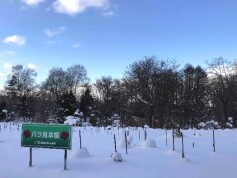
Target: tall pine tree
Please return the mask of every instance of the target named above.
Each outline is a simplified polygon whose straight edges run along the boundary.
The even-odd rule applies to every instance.
[[[68,92],[70,93],[66,92],[66,93],[62,95],[60,106],[58,109],[58,111],[59,123],[65,122],[64,121],[64,120],[66,116],[70,116],[74,115],[75,111],[76,111],[77,105],[76,98],[72,91]]]
[[[80,103],[79,107],[81,112],[83,113],[84,121],[86,121],[86,118],[90,117],[90,116],[92,113],[92,111],[94,100],[93,96],[91,95],[91,91],[89,87],[87,87],[84,94],[81,96]]]

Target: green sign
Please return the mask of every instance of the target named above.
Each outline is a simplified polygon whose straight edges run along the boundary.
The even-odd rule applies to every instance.
[[[34,147],[45,148],[66,149],[71,149],[71,141],[72,137],[71,130],[71,125],[62,125],[56,124],[58,125],[44,124],[22,124],[21,142],[21,146],[24,147]]]

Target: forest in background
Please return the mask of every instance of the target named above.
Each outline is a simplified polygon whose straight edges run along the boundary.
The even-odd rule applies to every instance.
[[[49,72],[48,77],[40,84],[36,83],[37,74],[33,69],[25,68],[21,65],[16,65],[12,67],[12,71],[5,83],[4,89],[0,94],[0,121],[7,121],[20,120],[44,123],[49,119],[55,119],[62,124],[66,116],[74,115],[80,117],[84,120],[89,120],[94,126],[104,126],[111,125],[114,117],[118,118],[123,126],[143,126],[146,124],[153,128],[198,128],[198,124],[202,122],[215,121],[223,128],[230,127],[229,118],[231,118],[231,127],[237,127],[237,61],[230,61],[221,57],[207,61],[207,68],[187,64],[181,68],[175,60],[166,60],[160,59],[155,56],[145,57],[130,64],[121,79],[115,79],[109,76],[103,76],[94,83],[90,83],[86,70],[83,65],[78,64],[70,67],[65,70],[61,68],[52,68]]]

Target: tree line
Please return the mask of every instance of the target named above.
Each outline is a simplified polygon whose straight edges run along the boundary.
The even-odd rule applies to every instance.
[[[110,125],[114,117],[119,118],[122,125],[139,126],[146,124],[151,127],[168,128],[197,128],[199,123],[214,120],[223,128],[227,127],[228,118],[233,118],[233,127],[236,127],[237,111],[237,65],[236,61],[230,61],[221,57],[207,61],[207,68],[187,64],[181,69],[175,60],[166,60],[160,59],[155,56],[145,57],[130,64],[121,79],[115,79],[109,76],[103,76],[94,83],[90,83],[86,70],[82,65],[74,65],[64,70],[61,68],[52,68],[44,82],[37,84],[35,80],[37,75],[34,69],[25,68],[21,65],[16,65],[12,67],[12,71],[5,83],[4,91],[0,95],[0,120],[15,120],[20,118],[24,120],[29,120],[37,122],[45,122],[50,118],[58,119],[59,124],[63,122],[66,116],[73,115],[79,116],[85,120],[89,120],[94,125],[98,125],[103,126]]]

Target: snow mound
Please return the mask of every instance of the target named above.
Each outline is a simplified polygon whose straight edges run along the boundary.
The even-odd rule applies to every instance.
[[[157,146],[155,140],[151,139],[148,139],[144,141],[139,144],[138,146],[142,148],[157,148]]]
[[[120,140],[119,140],[117,144],[118,147],[121,148],[125,148],[126,146],[125,138],[124,138]],[[127,139],[127,143],[129,148],[130,147],[133,141],[133,137],[132,136],[128,136]]]
[[[90,155],[87,149],[87,148],[84,147],[80,148],[82,149],[78,148],[74,150],[73,151],[71,157],[72,158],[86,158],[90,157]]]
[[[122,157],[120,153],[118,152],[114,152],[111,157],[113,158],[111,159],[115,162],[122,162]]]
[[[119,129],[119,133],[121,134],[125,134],[126,132],[126,130],[124,129]]]
[[[73,125],[78,124],[76,123],[80,122],[80,119],[76,117],[72,116],[67,116],[65,119],[64,124]]]
[[[125,139],[122,139],[118,141],[117,146],[119,148],[125,148],[126,146]]]
[[[132,136],[128,136],[127,139],[128,144],[129,144],[130,146],[133,141],[133,137]]]

